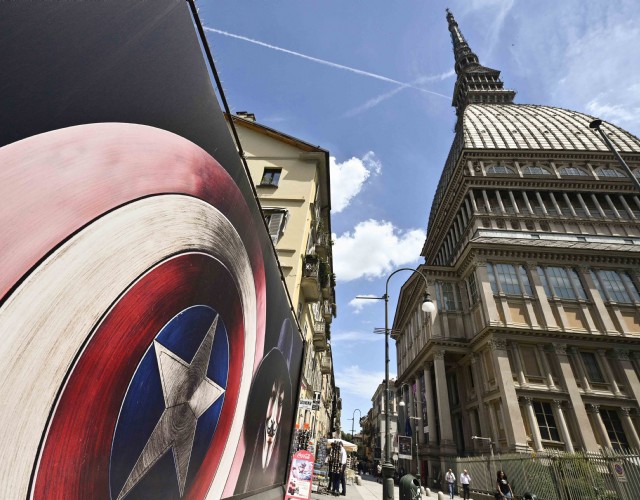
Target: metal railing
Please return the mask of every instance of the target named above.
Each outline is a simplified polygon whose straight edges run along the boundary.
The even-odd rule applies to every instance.
[[[471,490],[492,495],[496,490],[496,474],[500,469],[505,472],[516,496],[520,497],[528,492],[536,495],[538,500],[633,500],[640,499],[640,453],[607,450],[597,453],[578,452],[574,453],[546,450],[544,452],[497,455],[493,458],[489,456],[456,458],[456,472],[457,478],[465,468],[472,478]]]

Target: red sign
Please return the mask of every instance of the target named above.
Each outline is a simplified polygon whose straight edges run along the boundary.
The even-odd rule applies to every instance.
[[[294,453],[288,481],[286,485],[286,489],[285,500],[293,499],[298,500],[310,500],[312,485],[314,461],[314,455],[306,450],[302,450]]]

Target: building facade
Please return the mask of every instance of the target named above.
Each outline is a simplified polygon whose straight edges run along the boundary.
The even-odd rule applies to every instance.
[[[385,426],[386,411],[385,404],[385,383],[383,379],[376,389],[372,398],[372,407],[367,414],[366,418],[363,423],[363,433],[369,436],[369,446],[365,448],[365,455],[370,461],[384,463],[385,459],[385,445],[386,441]],[[397,425],[398,413],[397,400],[393,388],[397,379],[390,379],[389,384],[389,404],[390,408],[389,419],[390,457],[394,465],[398,463],[398,437]]]
[[[594,118],[578,112],[545,106],[514,104],[515,91],[505,89],[498,71],[482,66],[465,40],[451,12],[446,13],[452,39],[457,77],[452,101],[458,117],[455,136],[431,208],[421,270],[429,280],[429,292],[436,302],[437,312],[429,316],[419,310],[425,282],[415,274],[403,286],[393,326],[397,352],[399,394],[417,418],[411,421],[419,440],[420,472],[431,481],[441,479],[452,457],[487,452],[491,442],[495,452],[639,448],[640,345],[640,192],[589,124]],[[602,127],[635,174],[640,177],[640,139],[608,122]]]
[[[312,408],[299,407],[296,428],[305,432],[310,446],[315,446],[318,438],[333,436],[341,405],[335,383],[330,342],[330,324],[336,314],[335,297],[335,277],[332,272],[331,223],[330,210],[329,153],[321,148],[257,123],[253,114],[241,112],[231,117],[237,131],[268,229],[275,247],[283,275],[283,284],[287,291],[306,345],[301,380],[300,399],[313,400]]]

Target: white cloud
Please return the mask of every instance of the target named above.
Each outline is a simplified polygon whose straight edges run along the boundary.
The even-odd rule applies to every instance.
[[[420,254],[425,238],[425,231],[418,229],[401,231],[390,222],[373,220],[371,219],[357,224],[353,232],[348,232],[334,238],[333,258],[335,272],[339,281],[349,281],[361,278],[373,279],[386,275],[392,268],[415,262],[420,259]]]
[[[375,301],[370,299],[366,299],[354,298],[348,303],[353,309],[354,314],[359,314],[363,309],[366,306],[372,305]],[[367,294],[362,297],[367,297],[376,298],[376,296]]]
[[[382,164],[377,158],[374,152],[370,151],[360,158],[353,157],[341,163],[337,162],[335,157],[330,157],[332,213],[338,213],[345,209],[354,197],[359,194],[366,180],[372,175],[379,175],[382,168]]]
[[[384,337],[371,332],[351,331],[345,332],[332,332],[331,339],[331,343],[334,347],[339,344],[344,348],[344,344],[368,343],[382,341]]]
[[[337,370],[335,374],[336,382],[336,386],[340,386],[341,395],[344,400],[344,395],[348,394],[364,398],[370,401],[377,387],[384,379],[384,371],[365,371],[357,365],[351,365],[342,370]],[[390,379],[395,378],[396,374],[390,375]]]

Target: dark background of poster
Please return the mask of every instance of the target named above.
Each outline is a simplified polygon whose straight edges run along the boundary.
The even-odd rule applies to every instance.
[[[178,134],[206,150],[228,171],[246,198],[254,216],[262,245],[267,283],[267,318],[264,353],[276,346],[283,318],[288,317],[295,324],[280,276],[274,253],[248,178],[236,150],[216,97],[187,2],[183,0],[75,0],[61,1],[22,1],[0,2],[0,147],[40,133],[76,125],[103,122],[123,122],[149,125]],[[301,337],[294,327],[293,350],[290,369],[294,403],[297,399],[303,344]],[[286,481],[284,463],[281,482]]]

